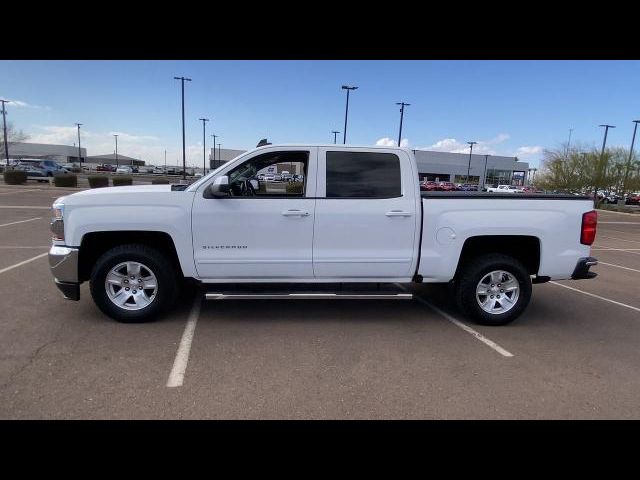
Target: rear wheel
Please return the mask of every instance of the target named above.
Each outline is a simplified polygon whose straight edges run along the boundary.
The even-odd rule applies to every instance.
[[[457,304],[464,314],[470,316],[479,324],[496,326],[508,324],[517,318],[524,310],[530,301],[532,290],[531,280],[529,274],[520,261],[510,256],[499,254],[488,254],[471,261],[462,267],[457,284],[456,293]]]
[[[136,244],[117,246],[103,254],[97,261],[93,269],[90,280],[90,290],[95,303],[105,314],[116,320],[126,323],[136,323],[154,320],[158,314],[173,305],[177,292],[176,270],[161,252],[144,245]]]

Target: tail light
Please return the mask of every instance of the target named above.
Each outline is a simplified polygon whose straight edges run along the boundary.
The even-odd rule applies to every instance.
[[[592,245],[595,239],[596,234],[597,220],[597,212],[594,210],[589,212],[584,213],[582,217],[581,234],[580,243],[586,245]]]

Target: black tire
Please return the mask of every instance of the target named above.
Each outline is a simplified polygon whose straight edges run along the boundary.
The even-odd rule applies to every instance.
[[[120,322],[127,323],[141,323],[155,320],[160,313],[170,308],[175,301],[178,293],[178,274],[170,261],[162,253],[155,249],[141,244],[127,244],[112,248],[103,254],[96,262],[90,275],[90,290],[94,301],[100,310],[108,316]],[[127,310],[116,305],[109,298],[105,284],[106,277],[110,270],[120,263],[128,261],[139,262],[146,266],[155,274],[157,281],[157,288],[154,298],[149,305],[139,310]]]
[[[515,320],[526,308],[530,300],[532,292],[532,285],[530,276],[522,263],[512,257],[501,254],[487,254],[466,263],[462,268],[457,278],[455,296],[459,309],[465,314],[481,325],[498,326],[505,325]],[[497,314],[487,312],[481,308],[476,297],[476,289],[480,281],[489,273],[496,270],[502,270],[507,272],[515,278],[519,285],[519,296],[511,309],[503,313]]]

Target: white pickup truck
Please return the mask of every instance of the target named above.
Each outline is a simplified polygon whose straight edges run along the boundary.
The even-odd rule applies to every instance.
[[[414,282],[451,283],[461,312],[486,325],[503,325],[521,315],[531,298],[532,284],[561,279],[586,279],[597,275],[588,269],[598,261],[590,256],[590,247],[595,237],[597,216],[588,198],[558,195],[521,195],[473,192],[420,192],[417,167],[412,151],[400,148],[323,145],[267,145],[243,154],[190,185],[145,185],[87,190],[57,199],[53,205],[53,244],[49,254],[50,266],[57,285],[67,299],[79,300],[81,282],[89,281],[93,301],[107,315],[124,323],[151,320],[171,305],[180,286],[198,284],[208,299],[294,298],[299,299],[408,299],[411,292],[386,287]],[[274,165],[304,179],[293,183],[259,182],[257,173]]]

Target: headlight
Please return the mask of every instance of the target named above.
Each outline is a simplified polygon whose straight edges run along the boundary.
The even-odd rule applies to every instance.
[[[64,241],[64,219],[63,221],[64,213],[64,204],[57,202],[53,204],[53,216],[51,224],[52,238],[55,241]]]

